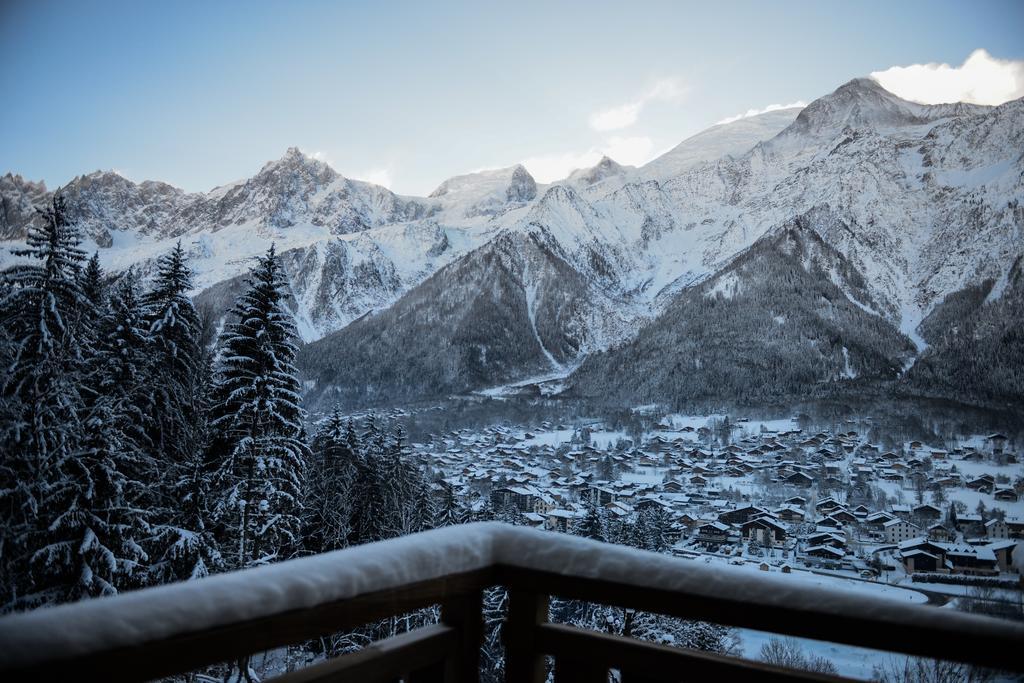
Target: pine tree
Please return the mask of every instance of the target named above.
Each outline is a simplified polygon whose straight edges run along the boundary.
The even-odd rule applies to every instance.
[[[223,570],[226,565],[215,538],[210,507],[212,468],[205,451],[198,449],[184,456],[185,461],[169,464],[161,480],[160,491],[163,503],[151,542],[153,561],[150,568],[151,582],[158,584],[197,579]],[[202,360],[199,397],[202,397],[201,411],[205,415],[212,378],[212,358],[205,353]],[[201,440],[206,443],[205,432]]]
[[[124,275],[110,301],[110,308],[95,325],[98,333],[88,360],[83,390],[82,439],[74,457],[66,463],[68,476],[52,490],[50,507],[57,513],[45,534],[45,545],[33,555],[32,570],[37,583],[62,601],[113,594],[121,590],[144,585],[147,555],[142,545],[149,532],[151,500],[145,480],[153,470],[144,428],[147,410],[142,389],[147,382],[147,341],[133,273]]]
[[[91,256],[81,274],[81,288],[85,299],[91,303],[93,309],[98,312],[105,310],[106,306],[106,292],[107,286],[104,273],[99,262],[98,251]]]
[[[81,311],[89,307],[78,276],[86,254],[78,248],[80,237],[77,228],[69,222],[64,199],[58,191],[49,207],[41,210],[41,225],[29,228],[25,249],[15,250],[14,255],[31,259],[30,263],[16,265],[3,273],[0,306],[0,333],[6,362],[0,377],[0,401],[5,411],[0,442],[4,456],[0,464],[0,519],[3,526],[0,547],[0,569],[7,607],[29,606],[52,597],[47,591],[34,594],[29,567],[32,554],[46,543],[47,529],[57,511],[53,506],[54,496],[76,473],[69,469],[79,444],[82,401],[79,388],[83,363],[82,342],[80,333]]]
[[[357,503],[352,494],[357,468],[357,454],[351,449],[349,437],[350,421],[347,428],[340,409],[336,408],[328,419],[321,424],[314,434],[310,451],[310,461],[307,468],[304,545],[306,551],[312,553],[325,552],[346,547],[351,533],[352,506]]]
[[[459,505],[456,498],[454,488],[449,483],[442,480],[440,484],[441,488],[441,496],[440,503],[435,519],[434,526],[441,527],[454,525],[462,523],[464,518],[464,514]]]
[[[171,251],[159,258],[152,290],[145,296],[144,305],[149,337],[153,340],[151,349],[153,402],[150,436],[161,462],[167,466],[188,461],[202,448],[205,428],[201,406],[203,398],[199,390],[202,380],[204,353],[200,342],[201,330],[198,316],[188,294],[192,287],[192,276],[180,240]]]
[[[273,247],[259,260],[248,278],[248,289],[231,312],[235,320],[223,336],[218,370],[213,393],[211,429],[213,433],[211,455],[217,464],[214,514],[218,518],[233,567],[243,567],[287,557],[300,548],[303,479],[308,450],[300,437],[302,433],[297,373],[294,363],[296,349],[294,323],[283,306],[285,279]]]
[[[607,540],[606,520],[602,510],[591,504],[587,509],[585,517],[574,523],[571,534],[581,536],[602,542]]]

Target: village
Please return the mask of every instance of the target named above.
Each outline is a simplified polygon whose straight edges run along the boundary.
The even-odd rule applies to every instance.
[[[888,449],[852,429],[808,432],[785,420],[751,425],[742,420],[726,426],[698,420],[666,420],[654,431],[636,440],[596,424],[584,428],[544,423],[535,429],[503,427],[448,432],[412,446],[419,461],[437,473],[437,489],[471,510],[513,510],[522,522],[543,529],[568,532],[596,508],[608,519],[632,525],[644,511],[657,510],[666,523],[667,550],[677,556],[731,564],[769,572],[828,575],[849,579],[845,583],[896,585],[966,597],[978,585],[998,586],[1009,603],[1020,603],[1020,554],[1014,552],[1024,535],[1024,472],[1013,444],[1001,433],[976,436],[948,449],[913,441]]]

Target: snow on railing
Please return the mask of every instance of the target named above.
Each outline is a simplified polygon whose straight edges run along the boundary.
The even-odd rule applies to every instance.
[[[272,617],[373,594],[406,588],[411,584],[474,571],[495,569],[496,583],[520,582],[517,591],[528,588],[525,577],[566,577],[596,586],[616,587],[618,595],[670,593],[704,606],[696,618],[709,618],[708,606],[722,605],[726,623],[814,637],[815,624],[772,629],[771,614],[786,612],[788,622],[801,615],[820,622],[820,638],[830,640],[829,617],[884,624],[889,634],[896,627],[906,627],[908,633],[928,633],[951,637],[990,638],[1000,643],[1024,643],[1024,625],[964,613],[806,585],[788,575],[755,573],[732,566],[710,565],[562,534],[489,522],[443,528],[312,557],[104,598],[0,617],[0,670],[15,670],[56,659],[65,659],[137,646],[235,624]],[[558,594],[561,587],[572,593],[572,583],[553,584],[536,590]],[[879,646],[866,635],[839,639]],[[904,645],[893,650],[908,652]],[[735,616],[748,613],[760,617]]]

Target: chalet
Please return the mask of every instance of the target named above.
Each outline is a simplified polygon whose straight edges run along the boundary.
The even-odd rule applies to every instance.
[[[984,525],[986,538],[993,539],[1009,539],[1009,530],[1007,524],[1003,521],[995,519],[987,521]]]
[[[927,528],[927,539],[935,541],[944,542],[954,540],[955,536],[953,533],[942,524],[936,523]]]
[[[1024,519],[1013,517],[1008,517],[1004,520],[1007,526],[1009,537],[1019,539],[1024,537]]]
[[[986,440],[993,455],[998,455],[1003,453],[1008,439],[1004,434],[996,433],[988,436]]]
[[[949,546],[945,553],[948,567],[951,573],[972,575],[997,575],[999,570],[995,552],[987,546],[978,547],[964,546]]]
[[[824,510],[842,507],[842,505],[832,497],[828,497],[818,501],[816,504],[815,509],[820,512],[824,511]]]
[[[807,556],[831,560],[837,561],[842,560],[846,553],[842,549],[829,545],[823,545],[821,546],[813,546],[809,547],[804,551]]]
[[[832,511],[829,516],[839,521],[843,526],[856,523],[858,520],[852,513],[845,509],[841,508]]]
[[[985,493],[991,493],[994,488],[994,478],[990,475],[984,474],[969,481],[964,485],[970,489]]]
[[[767,510],[763,508],[748,505],[734,510],[723,512],[718,515],[718,521],[727,524],[742,524],[754,517],[758,515],[768,514]]]
[[[1008,502],[1018,502],[1019,497],[1016,491],[1012,488],[1002,488],[994,490],[993,496],[997,501]]]
[[[846,548],[846,538],[843,534],[831,532],[819,532],[808,535],[804,540],[808,546],[813,546],[830,545],[839,548]]]
[[[915,506],[912,510],[912,517],[923,522],[934,522],[940,520],[942,516],[942,510],[934,505],[928,504],[922,504]]]
[[[898,517],[906,519],[910,517],[911,512],[911,508],[907,505],[898,504],[896,505],[892,505],[891,509],[893,514]]]
[[[696,532],[696,540],[707,543],[724,543],[728,541],[730,526],[717,521],[712,522],[706,522],[698,526]]]
[[[1013,553],[1017,545],[1016,541],[1010,540],[1003,540],[990,543],[987,548],[992,551],[996,558],[997,569],[1002,572],[1012,571],[1013,565]]]
[[[817,528],[834,529],[838,530],[843,528],[843,523],[839,520],[831,516],[828,516],[821,519],[817,520],[815,524]]]
[[[787,484],[800,487],[809,487],[813,482],[813,478],[802,472],[796,472],[786,477],[783,481]]]
[[[784,521],[789,522],[802,522],[805,518],[805,513],[803,508],[791,505],[784,505],[774,511],[775,516]]]
[[[806,506],[807,499],[801,496],[794,496],[785,500],[784,503],[786,505],[802,507]]]
[[[957,526],[966,536],[976,536],[984,534],[984,521],[980,515],[974,514],[963,514],[957,516],[956,520]]]
[[[886,543],[899,543],[919,536],[921,531],[920,527],[912,523],[902,519],[894,519],[885,523],[883,527]]]
[[[746,540],[765,546],[774,546],[784,544],[786,539],[786,529],[769,517],[764,516],[747,521],[741,525],[741,534]]]
[[[923,550],[917,549],[900,554],[906,574],[912,574],[917,571],[935,572],[943,569],[942,561],[940,556],[929,553]]]

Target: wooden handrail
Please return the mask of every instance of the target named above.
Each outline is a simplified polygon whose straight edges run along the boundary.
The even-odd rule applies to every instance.
[[[704,564],[555,533],[491,523],[446,528],[322,555],[196,581],[0,618],[0,676],[5,680],[105,679],[111,681],[144,680],[186,671],[335,632],[431,605],[441,605],[442,625],[379,642],[374,647],[293,675],[294,680],[342,680],[359,670],[357,680],[374,680],[369,674],[420,681],[474,681],[478,676],[482,590],[497,584],[508,588],[510,597],[505,633],[507,674],[510,681],[537,681],[543,676],[545,654],[562,660],[562,680],[593,680],[610,667],[626,671],[643,656],[652,662],[689,659],[691,667],[785,675],[760,665],[547,624],[547,595],[552,595],[759,630],[1020,672],[1024,671],[1024,625],[967,614],[808,587],[783,578]],[[588,646],[605,655],[601,660],[578,661]]]

